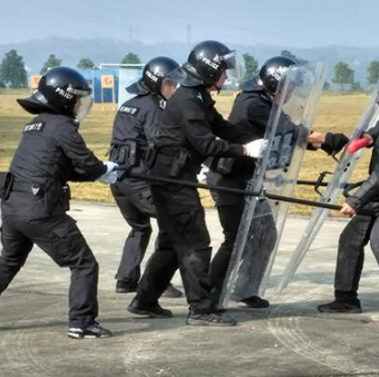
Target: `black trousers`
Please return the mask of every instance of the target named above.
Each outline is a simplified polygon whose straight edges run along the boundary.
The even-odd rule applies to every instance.
[[[269,202],[257,202],[256,214],[262,214],[252,221],[249,231],[249,238],[245,246],[240,265],[238,277],[234,286],[233,299],[238,301],[258,295],[260,285],[266,271],[271,255],[276,243],[277,237],[276,226],[271,212],[271,208]],[[213,300],[217,301],[222,290],[236,239],[245,204],[244,198],[242,196],[240,201],[236,201],[234,205],[223,205],[217,206],[220,221],[224,234],[224,240],[212,261],[210,272],[212,280],[216,289],[213,294]]]
[[[25,220],[16,216],[3,216],[1,238],[3,247],[0,258],[0,294],[5,290],[24,264],[34,243],[44,250],[59,266],[71,268],[71,281],[69,291],[69,327],[85,327],[91,324],[98,315],[97,288],[98,280],[98,264],[96,260],[74,220],[68,215],[54,217],[34,220]]]
[[[215,288],[212,295],[213,300],[217,303],[222,289],[228,268],[230,259],[233,251],[235,240],[237,235],[245,204],[245,199],[243,195],[213,190],[211,190],[212,199],[215,201],[221,226],[223,230],[224,240],[212,260],[210,270],[210,274]],[[207,174],[207,183],[211,185],[216,185],[233,188],[245,189],[248,179],[246,175],[240,174],[236,174],[232,176],[228,175],[224,175],[210,170]]]
[[[131,228],[131,229],[125,241],[121,259],[116,276],[116,279],[131,285],[137,285],[141,275],[140,266],[145,254],[150,238],[152,231],[150,220],[151,217],[156,217],[156,210],[151,193],[150,187],[144,182],[139,182],[131,184],[125,181],[111,185],[111,190],[113,195],[122,215]]]
[[[208,313],[212,310],[210,294],[212,284],[209,274],[209,267],[211,254],[210,239],[206,226],[204,210],[200,202],[200,198],[196,189],[171,185],[164,186],[152,186],[151,189],[157,209],[158,223],[163,234],[159,235],[156,249],[149,261],[140,282],[136,298],[147,305],[154,305],[167,286],[177,268],[179,268],[190,309],[195,313]]]
[[[211,263],[210,274],[218,294],[220,294],[223,286],[234,244],[238,231],[244,207],[244,200],[242,195],[241,200],[232,205],[217,206],[220,223],[222,227],[224,236],[224,240],[213,259]]]
[[[336,269],[335,276],[335,296],[337,300],[353,299],[357,299],[359,284],[364,262],[364,247],[370,242],[375,258],[379,263],[379,218],[374,218],[360,215],[356,215],[350,221],[344,229],[340,236],[339,243]]]

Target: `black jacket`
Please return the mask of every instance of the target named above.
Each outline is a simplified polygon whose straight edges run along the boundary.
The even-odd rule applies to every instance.
[[[17,215],[27,218],[41,218],[61,214],[65,212],[59,197],[50,198],[52,194],[59,193],[63,185],[70,181],[94,181],[106,172],[106,168],[87,147],[78,130],[78,122],[66,116],[44,113],[37,116],[24,127],[23,134],[10,166],[10,171],[14,177],[14,188],[8,200],[2,203],[2,213],[8,215]],[[31,191],[33,186],[35,194]]]
[[[152,94],[146,94],[137,96],[125,102],[120,108],[115,118],[111,142],[111,147],[124,146],[131,142],[136,142],[138,158],[132,172],[144,173],[146,170],[144,160],[148,146],[154,142],[161,119],[164,106],[164,101]],[[122,161],[115,161],[122,164]]]
[[[234,157],[243,156],[243,147],[241,141],[247,137],[248,131],[246,125],[238,127],[225,120],[217,111],[214,106],[215,103],[204,86],[199,86],[194,88],[184,87],[180,87],[168,101],[164,111],[160,128],[158,133],[156,145],[160,151],[166,149],[170,149],[185,150],[188,154],[188,160],[186,166],[193,172],[200,171],[201,164],[208,156],[217,156]],[[155,171],[159,174],[164,174],[170,167],[169,163],[164,166],[159,166],[159,158],[151,172]]]
[[[111,142],[110,156],[110,160],[117,162],[120,165],[127,165],[130,172],[144,174],[148,172],[145,161],[147,149],[155,141],[162,116],[165,101],[150,93],[136,96],[125,102],[120,108],[115,118],[114,123]],[[146,189],[147,182],[138,179],[121,176],[116,184],[121,191],[126,186],[137,191]],[[131,143],[135,145],[135,157],[131,151]],[[126,154],[131,157],[125,158]],[[121,152],[124,147],[124,153]]]
[[[239,127],[245,126],[248,130],[242,142],[246,143],[264,137],[272,106],[272,102],[266,96],[263,90],[255,86],[248,90],[243,91],[239,93],[235,100],[228,120]],[[240,157],[229,161],[222,159],[214,159],[211,164],[211,169],[207,176],[207,183],[227,187],[245,189],[248,180],[254,174],[255,164],[253,159],[245,157]],[[242,200],[244,200],[242,195],[216,191],[212,191],[212,195],[218,206],[231,205],[238,203]],[[222,174],[218,171],[225,162],[226,167],[230,163],[228,174]]]
[[[249,91],[244,91],[238,94],[238,95],[234,102],[229,118],[230,122],[240,127],[244,125],[248,127],[249,132],[243,142],[247,143],[257,139],[263,138],[269,118],[272,106],[272,102],[267,97],[262,89],[257,89]],[[254,160],[246,157],[242,157],[235,160],[233,167],[232,175],[237,175],[242,174],[251,177],[255,168]]]

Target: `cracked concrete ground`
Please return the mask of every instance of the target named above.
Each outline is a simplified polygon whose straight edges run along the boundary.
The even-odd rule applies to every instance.
[[[114,205],[73,201],[71,213],[78,223],[100,264],[99,300],[100,306],[100,321],[114,331],[114,337],[108,339],[75,341],[66,337],[67,323],[67,294],[69,271],[58,268],[38,247],[33,250],[25,266],[0,300],[0,377],[55,377],[80,376],[84,377],[153,376],[199,377],[228,376],[297,376],[379,376],[379,269],[368,247],[360,294],[363,307],[363,314],[339,315],[323,315],[317,312],[316,306],[331,299],[338,237],[345,224],[346,220],[328,220],[298,272],[293,283],[279,296],[275,292],[274,286],[309,219],[298,217],[289,218],[269,289],[266,295],[272,305],[264,310],[247,309],[234,303],[228,313],[239,321],[238,326],[231,328],[202,328],[186,326],[187,305],[185,299],[162,299],[161,304],[174,312],[174,318],[156,320],[135,317],[125,310],[132,296],[116,294],[114,276],[121,254],[124,238],[129,230]],[[207,219],[214,249],[221,243],[222,235],[215,210],[208,210]],[[148,251],[152,251],[156,228],[154,223],[154,231]],[[178,273],[173,280],[177,286],[182,286]]]

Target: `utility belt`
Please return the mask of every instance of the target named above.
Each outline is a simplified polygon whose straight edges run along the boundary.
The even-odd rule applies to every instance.
[[[0,199],[5,202],[9,197],[11,192],[19,192],[29,194],[37,200],[39,199],[43,199],[48,213],[51,213],[59,202],[65,212],[69,210],[69,203],[71,196],[70,188],[68,184],[62,185],[64,186],[55,183],[49,182],[45,184],[39,184],[18,180],[13,175],[11,172],[0,173]]]
[[[234,158],[236,157],[223,157],[219,158],[213,158],[210,164],[206,165],[212,170],[225,176],[246,175],[253,175],[255,168],[255,164],[250,158],[242,157]]]
[[[179,176],[183,172],[181,171],[186,171],[198,174],[200,170],[200,164],[195,164],[195,162],[191,161],[189,152],[185,149],[180,148],[176,147],[164,146],[158,147],[155,145],[149,145],[145,161],[146,165],[149,169],[153,169],[156,164],[165,165],[168,169],[168,176],[174,178]]]
[[[7,200],[9,196],[12,189],[12,187],[14,183],[14,179],[13,175],[9,172],[0,172],[0,199],[3,201]]]
[[[233,173],[233,169],[235,165],[236,161],[236,159],[232,157],[221,157],[223,158],[218,158],[213,160],[212,166],[213,170],[214,170],[221,174],[225,175],[229,175]]]
[[[124,144],[113,144],[110,149],[110,160],[117,163],[118,165],[132,168],[138,166],[141,160],[145,159],[146,155],[143,150],[139,148],[136,141],[131,140]]]

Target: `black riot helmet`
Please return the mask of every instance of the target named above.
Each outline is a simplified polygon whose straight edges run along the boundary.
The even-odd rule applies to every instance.
[[[255,74],[254,76],[246,81],[240,85],[239,89],[242,91],[247,92],[260,92],[264,91],[261,81],[258,74]]]
[[[38,114],[44,112],[54,113],[67,116],[82,121],[89,112],[92,105],[91,89],[86,80],[80,73],[73,69],[65,67],[57,67],[49,70],[41,77],[38,85],[38,89],[34,91],[31,97],[24,99],[17,99],[18,103],[27,111],[33,114]]]
[[[293,59],[283,56],[275,56],[264,63],[259,72],[259,78],[261,81],[263,88],[270,94],[274,96],[277,90],[279,81],[286,70],[291,66],[297,64]]]
[[[183,86],[193,87],[203,84],[207,86],[215,85],[225,70],[234,68],[236,63],[236,56],[235,51],[230,50],[228,47],[221,43],[216,41],[203,41],[195,46],[190,53],[187,61],[180,69],[173,72],[172,77]]]
[[[148,62],[145,66],[143,70],[142,77],[139,81],[133,84],[126,88],[128,93],[141,95],[145,94],[150,93],[161,96],[161,89],[162,85],[166,80],[170,80],[170,73],[175,69],[179,68],[179,64],[174,60],[167,57],[161,56],[153,59]]]

